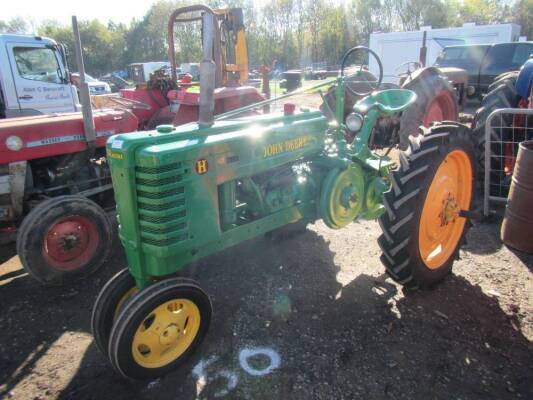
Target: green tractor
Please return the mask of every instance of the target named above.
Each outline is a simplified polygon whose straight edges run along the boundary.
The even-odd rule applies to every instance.
[[[345,66],[348,55],[364,51],[377,58],[368,48],[354,47],[343,57],[340,75],[335,81],[336,109],[326,113],[285,105],[284,112],[235,118],[240,113],[265,104],[260,103],[221,115],[215,121],[213,115],[213,73],[212,52],[207,43],[201,67],[200,121],[179,127],[161,125],[154,131],[113,136],[107,144],[120,226],[119,235],[127,255],[128,267],[113,277],[100,292],[93,309],[92,328],[96,344],[118,372],[127,378],[142,379],[158,377],[175,368],[197,349],[207,332],[212,312],[210,299],[197,282],[176,275],[189,263],[268,232],[322,220],[331,229],[340,229],[360,218],[378,220],[383,232],[378,241],[383,253],[381,258],[390,277],[409,289],[427,288],[442,280],[451,270],[466,231],[475,189],[475,144],[466,127],[456,123],[435,124],[413,139],[406,150],[400,153],[398,166],[389,158],[373,152],[368,145],[378,118],[399,114],[415,101],[415,93],[405,89],[378,90],[383,72],[364,98],[357,102],[349,116],[344,118]],[[209,14],[203,26],[212,26]],[[204,40],[213,33],[205,29]]]

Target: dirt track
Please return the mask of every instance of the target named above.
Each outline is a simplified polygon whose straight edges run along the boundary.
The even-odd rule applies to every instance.
[[[377,223],[365,222],[340,231],[331,231],[320,223],[311,227],[307,232],[280,243],[258,238],[197,263],[187,270],[187,274],[197,279],[212,297],[215,312],[210,332],[199,352],[176,372],[153,382],[126,382],[114,372],[94,346],[89,330],[90,310],[99,289],[125,262],[119,246],[112,261],[93,279],[68,288],[42,288],[22,271],[13,246],[1,248],[0,284],[1,326],[0,347],[0,398],[27,399],[212,399],[480,399],[533,398],[533,258],[512,252],[499,243],[497,225],[480,225],[471,230],[468,244],[455,268],[455,273],[433,291],[405,295],[402,290],[383,274],[376,239],[380,231]],[[265,351],[266,355],[245,358],[256,350]]]

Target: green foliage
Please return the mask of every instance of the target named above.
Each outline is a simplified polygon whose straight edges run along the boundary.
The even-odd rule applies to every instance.
[[[15,17],[6,22],[7,21],[0,20],[0,33],[15,34],[24,34],[29,32],[29,26],[23,18],[19,17]]]
[[[370,32],[412,30],[429,25],[435,28],[460,25],[464,22],[475,22],[479,24],[505,22],[516,22],[522,26],[522,33],[533,39],[533,0],[517,0],[514,6],[510,8],[508,0],[356,0],[342,1],[314,0],[266,0],[259,3],[253,0],[209,0],[204,3],[214,8],[225,6],[243,8],[246,28],[250,65],[277,64],[282,68],[291,68],[314,62],[325,61],[335,64],[348,48],[358,44],[367,44]],[[153,4],[142,19],[134,19],[127,25],[114,23],[111,19],[106,25],[96,20],[79,22],[87,71],[96,76],[125,67],[132,62],[163,61],[168,60],[167,25],[169,16],[174,9],[189,4],[197,4],[199,0],[161,0]],[[177,62],[199,62],[201,55],[201,34],[198,23],[175,24],[174,30]],[[66,44],[70,51],[69,63],[72,70],[77,71],[74,54],[71,27],[54,21],[45,21],[38,30],[39,34],[47,36]],[[0,33],[27,33],[31,29],[21,17],[6,21],[0,20]]]
[[[533,0],[519,0],[516,4],[513,11],[513,15],[516,17],[515,22],[522,26],[521,35],[526,35],[529,39],[533,39]]]

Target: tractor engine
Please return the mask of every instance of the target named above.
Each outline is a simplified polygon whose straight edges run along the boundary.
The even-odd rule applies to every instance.
[[[297,205],[316,194],[316,187],[311,175],[311,169],[309,163],[296,163],[282,166],[273,170],[233,181],[222,185],[219,190],[219,201],[223,228],[229,228],[234,225],[241,225],[264,217],[286,208]]]

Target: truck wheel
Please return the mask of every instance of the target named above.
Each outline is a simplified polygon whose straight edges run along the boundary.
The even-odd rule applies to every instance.
[[[495,109],[510,108],[514,108],[518,107],[519,98],[515,86],[518,73],[512,72],[500,75],[495,82],[491,85],[492,89],[482,100],[481,107],[477,109],[474,117],[473,128],[473,132],[478,148],[478,181],[481,189],[484,185],[485,157],[485,131],[487,118]],[[497,171],[503,171],[503,149],[501,145],[493,144],[491,147],[491,153],[500,157],[491,157],[491,170]],[[513,119],[511,115],[507,115],[502,118],[501,123],[501,127],[511,127],[513,124]],[[502,181],[505,177],[501,173],[495,172],[498,176],[492,176],[490,181]],[[502,137],[495,137],[494,139],[499,141]],[[502,129],[499,133],[503,132],[506,129]],[[498,195],[508,195],[506,193]]]
[[[399,135],[400,141],[400,149],[405,150],[409,147],[409,135],[418,135],[419,126],[429,127],[432,122],[441,121],[458,121],[458,105],[455,90],[448,80],[437,72],[432,70],[426,70],[418,74],[414,79],[406,81],[402,86],[402,88],[414,91],[417,95],[417,100],[402,113],[400,121]]]
[[[383,194],[383,203],[387,211],[378,219],[383,232],[378,241],[382,251],[381,260],[391,278],[409,289],[428,288],[440,281],[450,272],[469,224],[467,220],[459,215],[461,210],[470,210],[473,203],[475,184],[475,145],[468,128],[459,124],[438,124],[424,131],[424,135],[412,139],[408,149],[400,153],[401,167],[391,173],[392,188]]]
[[[139,292],[134,279],[127,267],[112,277],[104,286],[101,290],[94,304],[91,319],[91,328],[95,343],[101,353],[107,356],[109,337],[113,324],[126,301]]]
[[[26,271],[36,279],[45,284],[58,284],[65,280],[84,277],[94,272],[108,259],[112,246],[112,228],[109,220],[104,210],[91,200],[81,196],[61,196],[45,200],[36,206],[24,219],[19,230],[17,240],[17,251],[22,264]]]
[[[149,286],[130,299],[124,306],[113,326],[110,336],[108,354],[113,367],[125,377],[136,379],[145,379],[158,377],[175,368],[191,355],[202,342],[208,330],[212,312],[212,307],[208,296],[196,283],[179,278],[171,278]]]

